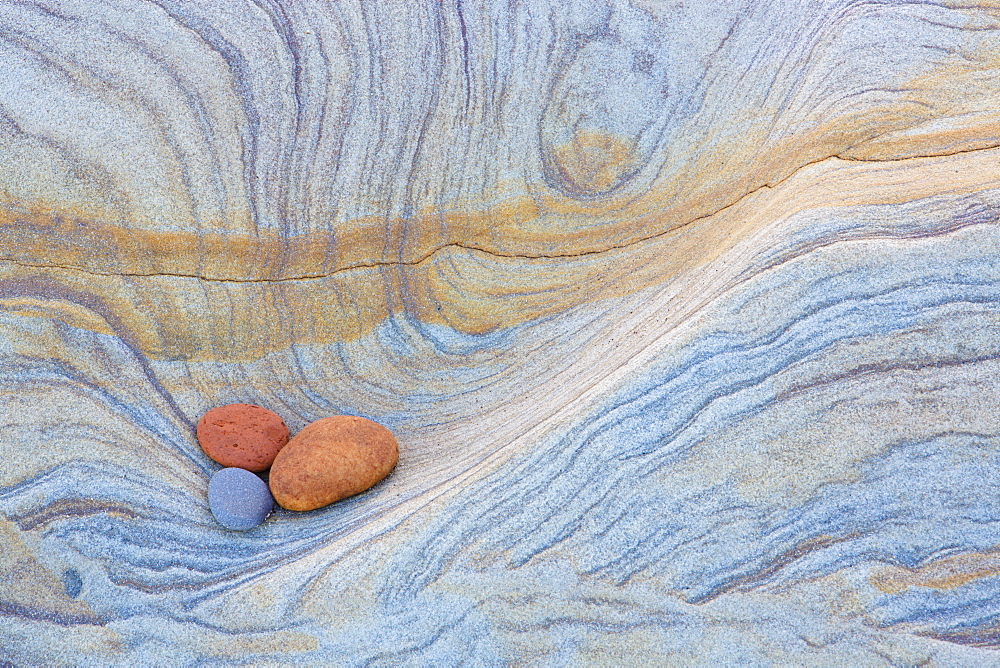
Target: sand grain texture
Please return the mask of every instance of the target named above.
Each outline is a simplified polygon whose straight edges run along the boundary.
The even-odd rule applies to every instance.
[[[990,665],[1000,663],[1000,410],[1000,9],[991,3],[745,2],[390,1],[212,2],[0,1],[0,543],[0,663],[121,665],[274,664],[560,665],[662,663],[710,665]],[[269,406],[296,432],[325,415],[362,415],[387,426],[403,446],[394,473],[368,492],[306,514],[281,510],[246,535],[220,529],[208,510],[206,490],[214,465],[197,444],[194,425],[209,408],[233,402]]]

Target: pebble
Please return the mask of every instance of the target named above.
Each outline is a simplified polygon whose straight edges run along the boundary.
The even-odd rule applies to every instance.
[[[382,425],[364,418],[352,416],[334,416],[311,422],[277,454],[269,475],[270,490],[278,504],[289,510],[306,511],[323,507],[341,499],[363,492],[388,475],[398,460],[398,444],[391,432]]]
[[[215,472],[210,481],[208,491],[209,507],[216,520],[224,527],[235,530],[248,530],[260,525],[272,510],[274,501],[266,483],[253,473],[241,468],[225,468]]]
[[[259,473],[269,468],[280,450],[289,440],[289,431],[280,416],[269,410],[256,405],[237,403],[210,409],[197,424],[196,434],[200,445],[209,457],[223,466],[240,468]]]

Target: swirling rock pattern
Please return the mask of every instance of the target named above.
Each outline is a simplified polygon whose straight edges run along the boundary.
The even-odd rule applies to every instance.
[[[1000,9],[990,3],[866,2],[436,1],[0,1],[0,664],[177,665],[232,662],[334,664],[618,664],[645,663],[832,665],[1000,665]],[[237,401],[271,408],[296,432],[312,420],[332,414],[365,415],[391,428],[402,446],[397,470],[368,492],[313,513],[276,512],[262,527],[236,535],[213,522],[205,494],[215,466],[197,446],[193,425],[208,408]]]

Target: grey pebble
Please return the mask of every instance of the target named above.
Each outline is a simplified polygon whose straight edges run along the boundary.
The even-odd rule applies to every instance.
[[[260,525],[273,509],[274,500],[266,483],[253,473],[244,469],[236,468],[225,468],[216,472],[211,478],[208,491],[209,507],[216,520],[226,528],[236,530],[248,530]]]

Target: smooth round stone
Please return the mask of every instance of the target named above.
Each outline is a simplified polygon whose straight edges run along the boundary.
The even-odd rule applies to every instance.
[[[211,478],[208,490],[208,495],[210,510],[218,522],[226,528],[236,530],[248,530],[260,525],[272,510],[274,501],[266,483],[253,473],[241,468],[226,468],[218,471]]]
[[[275,457],[289,440],[289,432],[281,417],[269,410],[256,405],[237,403],[210,409],[197,424],[196,434],[200,445],[209,457],[223,466],[240,468],[260,473],[270,467]]]
[[[270,489],[277,503],[286,509],[300,511],[313,510],[367,490],[386,476],[398,462],[398,444],[391,432],[382,425],[364,418],[352,416],[334,416],[311,422],[277,454],[269,475]]]

